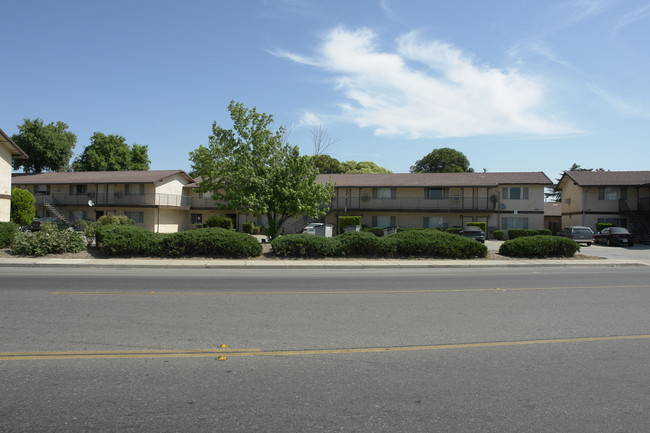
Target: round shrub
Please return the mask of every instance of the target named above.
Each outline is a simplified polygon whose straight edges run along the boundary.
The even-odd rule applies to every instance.
[[[538,235],[534,236],[522,237],[507,241],[502,244],[499,250],[499,254],[506,256],[513,257],[540,258],[557,257],[572,257],[580,248],[576,242],[568,238],[548,235]]]
[[[352,257],[353,256],[375,256],[379,254],[381,239],[371,232],[367,231],[363,231],[361,232],[351,232],[340,234],[335,238],[338,243],[338,250],[337,255]]]
[[[54,224],[45,223],[41,226],[41,230],[37,232],[33,232],[16,233],[12,246],[12,254],[19,255],[42,256],[48,254],[78,253],[86,249],[86,243],[82,233],[67,229],[61,230]]]
[[[262,246],[255,238],[247,234],[235,232],[231,230],[220,228],[206,228],[169,234],[160,241],[160,254],[171,257],[205,256],[234,257],[252,257],[262,255]]]
[[[19,226],[12,222],[0,222],[0,248],[5,248],[9,247],[12,243],[15,236],[18,232]]]
[[[336,238],[326,238],[310,234],[289,234],[274,239],[271,244],[276,255],[287,257],[324,257],[336,255],[338,248],[338,241],[334,240]]]
[[[159,251],[159,244],[162,236],[140,227],[127,224],[108,224],[106,225],[98,225],[95,230],[96,243],[103,255],[112,256],[140,256],[157,255]]]
[[[233,230],[234,228],[233,220],[231,218],[221,215],[213,215],[206,220],[205,225],[209,228],[220,228],[229,230]]]
[[[493,232],[494,238],[497,240],[503,240],[504,238],[504,231],[502,230],[497,230]]]
[[[398,233],[381,239],[392,239],[391,242],[396,242],[396,249],[395,254],[399,256],[430,257],[460,259],[468,259],[478,257],[485,257],[487,254],[487,247],[483,244],[474,240],[432,229],[423,229],[419,230],[411,230]]]
[[[371,233],[376,236],[378,237],[382,237],[384,234],[384,229],[379,227],[365,227],[367,228],[362,228],[362,231]]]
[[[134,225],[135,221],[131,219],[124,215],[103,215],[95,222],[99,225],[109,225],[113,224],[130,225]]]

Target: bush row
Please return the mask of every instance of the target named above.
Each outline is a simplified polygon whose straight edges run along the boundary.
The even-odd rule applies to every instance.
[[[249,235],[218,227],[193,230],[167,234],[158,234],[139,227],[128,225],[106,225],[96,227],[96,242],[102,254],[109,256],[148,256],[171,257],[206,256],[219,257],[248,257],[259,256],[262,252],[262,247],[257,240]]]
[[[7,248],[11,245],[16,234],[18,233],[19,227],[18,225],[12,222],[0,222],[0,248]]]
[[[522,237],[536,236],[543,235],[552,235],[551,231],[547,229],[508,229],[507,232],[510,240]]]
[[[332,238],[303,234],[288,235],[277,238],[272,241],[273,250],[277,256],[292,257],[424,257],[467,259],[487,256],[487,248],[479,242],[433,229],[412,229],[403,231],[383,237],[378,237],[368,231],[356,232],[348,232]]]
[[[82,234],[73,230],[59,230],[55,224],[46,223],[41,226],[41,230],[36,232],[20,232],[15,235],[12,245],[12,254],[18,255],[41,256],[49,254],[77,253],[86,249],[86,243]]]
[[[504,242],[500,247],[499,254],[512,257],[540,258],[557,257],[572,257],[580,248],[577,242],[567,238],[547,235],[536,235],[534,236],[525,236]]]

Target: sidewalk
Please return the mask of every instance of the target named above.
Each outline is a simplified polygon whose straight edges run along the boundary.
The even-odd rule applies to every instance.
[[[156,268],[179,269],[345,269],[402,268],[477,268],[500,267],[504,268],[525,267],[601,267],[650,266],[648,262],[641,260],[579,259],[485,259],[463,260],[437,259],[337,259],[251,259],[175,259],[101,258],[78,259],[70,258],[0,258],[0,267],[55,267],[78,268]]]

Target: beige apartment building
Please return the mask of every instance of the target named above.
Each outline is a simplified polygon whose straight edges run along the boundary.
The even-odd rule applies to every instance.
[[[0,131],[0,222],[8,222],[10,218],[11,193],[12,189],[12,159],[23,159],[28,157],[26,153],[18,146],[11,139],[1,128]]]

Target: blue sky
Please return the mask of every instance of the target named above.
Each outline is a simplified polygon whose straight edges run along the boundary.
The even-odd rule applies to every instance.
[[[339,160],[370,160],[395,172],[408,172],[411,165],[435,148],[450,147],[464,152],[475,171],[544,171],[552,180],[575,162],[583,167],[616,170],[649,170],[650,152],[650,2],[638,0],[510,0],[449,2],[417,0],[363,0],[137,1],[4,1],[1,47],[4,63],[0,76],[0,127],[11,136],[25,118],[66,122],[78,138],[76,153],[82,152],[94,131],[125,136],[128,143],[148,144],[152,169],[190,169],[188,153],[207,141],[213,121],[231,128],[227,107],[231,99],[275,116],[276,125],[290,128],[289,141],[306,154],[313,154],[312,131],[321,124],[334,142],[327,152]]]

